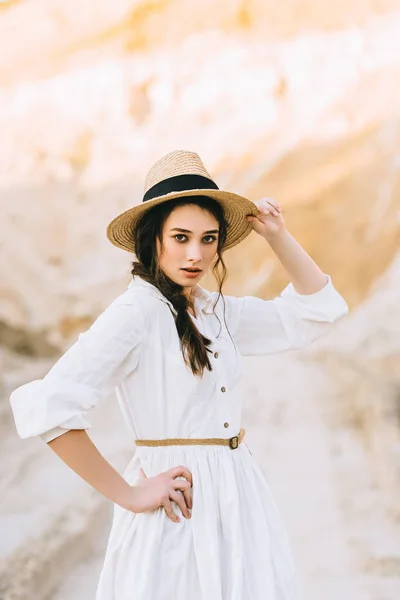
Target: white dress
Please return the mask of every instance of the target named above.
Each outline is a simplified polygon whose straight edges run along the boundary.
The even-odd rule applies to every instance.
[[[43,379],[30,382],[14,390],[10,398],[17,430],[21,438],[40,436],[47,442],[70,429],[89,429],[90,409],[106,399],[115,388],[119,405],[133,439],[232,437],[239,433],[244,395],[242,384],[243,356],[269,354],[305,346],[328,330],[330,325],[349,311],[347,305],[327,274],[327,285],[312,295],[298,294],[291,283],[272,301],[250,296],[225,296],[226,321],[232,340],[224,322],[222,296],[213,310],[217,294],[195,285],[196,326],[212,341],[212,371],[205,370],[203,378],[196,377],[184,362],[173,316],[175,309],[155,286],[136,276],[123,293],[117,297],[56,363]],[[96,600],[261,600],[300,600],[302,593],[288,537],[264,475],[247,447],[245,438],[236,450],[226,446],[188,446],[138,447],[122,476],[132,485],[138,477],[140,466],[149,478],[176,465],[187,465],[193,476],[193,506],[191,519],[184,519],[177,504],[171,503],[182,521],[176,524],[167,517],[163,507],[151,512],[134,514],[116,504],[104,562],[97,589]]]

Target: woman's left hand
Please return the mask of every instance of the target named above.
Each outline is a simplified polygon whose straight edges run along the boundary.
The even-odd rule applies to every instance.
[[[254,230],[268,241],[274,239],[284,231],[285,226],[280,205],[274,198],[262,198],[254,202],[261,213],[256,216],[246,216],[247,220],[251,223]]]

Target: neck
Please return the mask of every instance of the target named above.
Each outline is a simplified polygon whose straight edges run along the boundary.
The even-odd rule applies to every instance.
[[[194,286],[190,287],[184,287],[183,292],[183,294],[187,297],[189,301],[191,301],[193,297],[193,292]]]

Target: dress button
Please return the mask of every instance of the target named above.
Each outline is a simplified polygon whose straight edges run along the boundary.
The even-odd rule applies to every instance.
[[[221,391],[224,392],[226,391],[226,388],[225,387],[221,387]]]
[[[229,427],[229,423],[227,422],[225,422],[224,425],[225,428],[228,428]]]
[[[218,358],[218,354],[219,356],[218,352],[215,352],[214,355],[215,358]]]

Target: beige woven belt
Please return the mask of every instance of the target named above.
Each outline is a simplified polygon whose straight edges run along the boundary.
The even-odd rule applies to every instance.
[[[141,446],[160,446],[183,445],[224,445],[228,446],[232,449],[236,449],[243,439],[246,430],[241,427],[239,435],[229,438],[182,438],[169,438],[158,440],[135,440],[136,445]]]

